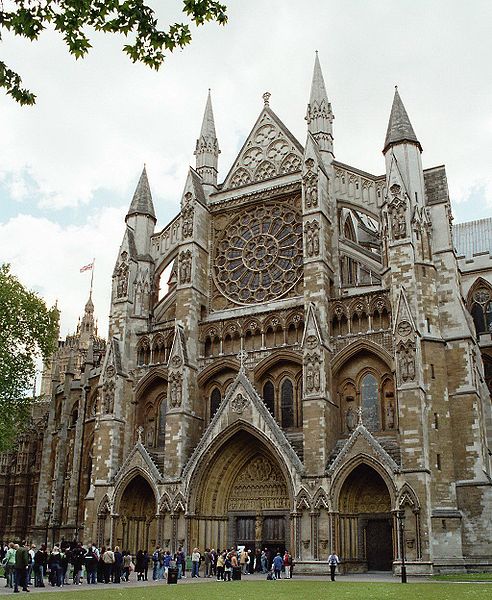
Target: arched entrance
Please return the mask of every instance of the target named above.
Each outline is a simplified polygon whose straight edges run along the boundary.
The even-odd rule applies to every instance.
[[[191,525],[191,546],[222,548],[238,545],[244,545],[251,549],[268,546],[277,551],[290,546],[290,513],[292,509],[291,491],[285,474],[278,459],[265,443],[248,431],[241,430],[216,447],[209,457],[204,457],[197,477],[196,492],[192,500],[195,516]]]
[[[348,476],[342,486],[339,496],[339,522],[340,552],[343,557],[348,569],[355,571],[372,570],[378,570],[382,571],[391,570],[394,555],[393,522],[391,511],[391,498],[387,485],[381,476],[371,467],[364,463],[356,467]]]
[[[139,550],[149,550],[155,545],[157,532],[156,519],[157,505],[155,495],[149,483],[142,475],[138,474],[133,477],[125,488],[120,499],[115,531],[114,545],[118,545],[123,550],[128,550],[135,554]]]

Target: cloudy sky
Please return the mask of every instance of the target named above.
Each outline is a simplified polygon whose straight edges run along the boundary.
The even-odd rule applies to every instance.
[[[73,331],[88,296],[90,273],[80,274],[78,268],[96,258],[94,299],[102,335],[106,333],[111,273],[124,229],[124,217],[144,163],[146,163],[160,230],[176,213],[188,165],[194,163],[193,149],[200,128],[208,87],[211,91],[220,148],[220,175],[223,179],[262,107],[262,92],[272,92],[270,105],[303,144],[306,136],[305,116],[315,51],[318,50],[335,116],[335,158],[376,174],[384,172],[382,149],[395,83],[399,90],[422,146],[424,168],[445,163],[456,222],[482,218],[492,213],[492,80],[490,76],[492,3],[487,0],[265,0],[226,0],[230,23],[224,28],[211,23],[195,31],[192,45],[171,55],[158,74],[141,65],[133,65],[122,51],[123,38],[92,34],[93,49],[84,61],[74,61],[56,32],[45,32],[35,45],[5,34],[0,47],[0,58],[22,74],[25,84],[39,96],[35,108],[20,107],[0,92],[0,262],[7,261],[25,284],[40,293],[50,305],[57,300],[62,313],[61,334]],[[180,18],[181,1],[167,0],[159,13],[163,26]]]

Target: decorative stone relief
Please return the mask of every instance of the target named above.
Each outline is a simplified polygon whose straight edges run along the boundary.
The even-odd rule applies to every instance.
[[[181,212],[182,222],[182,232],[183,238],[187,238],[192,237],[193,233],[194,212],[193,198],[191,192],[186,192],[184,199],[184,204]]]
[[[170,393],[170,402],[171,408],[176,408],[181,406],[182,400],[182,375],[179,373],[173,373],[170,377]]]
[[[187,250],[181,252],[179,256],[179,270],[180,284],[185,284],[191,282],[192,263],[192,255],[191,250]]]
[[[308,257],[313,257],[319,255],[320,246],[319,241],[319,224],[317,220],[307,221],[304,228],[305,232],[306,248],[306,253]]]
[[[346,412],[345,418],[347,430],[351,432],[352,431],[356,428],[357,424],[357,415],[355,411],[354,411],[351,406]]]
[[[227,224],[218,236],[215,248],[214,273],[214,280],[221,293],[230,300],[239,304],[252,304],[276,299],[286,294],[302,277],[302,232],[301,217],[298,211],[291,206],[279,203],[273,203],[244,209]]]
[[[411,335],[413,330],[412,326],[410,322],[406,320],[403,320],[398,324],[397,329],[398,334],[402,337],[407,337]]]
[[[128,256],[125,250],[121,255],[121,260],[119,265],[116,271],[116,292],[117,298],[122,298],[127,296],[128,290],[128,283],[129,267],[127,261]]]
[[[248,403],[248,398],[239,393],[231,400],[231,411],[235,413],[242,414]]]
[[[415,355],[415,343],[411,340],[405,343],[402,341],[397,347],[397,358],[399,374],[402,382],[414,381],[416,376]]]
[[[406,201],[400,196],[401,188],[398,184],[394,184],[390,187],[390,191],[392,198],[388,205],[389,220],[391,225],[392,240],[404,239],[403,238],[407,237]]]
[[[306,393],[311,394],[316,393],[321,391],[321,359],[318,353],[315,352],[311,354],[306,354],[305,359],[306,370],[305,383]]]
[[[303,177],[304,193],[304,204],[306,209],[314,208],[318,206],[318,174],[315,168],[315,163],[312,158],[308,158],[305,163],[307,170]]]

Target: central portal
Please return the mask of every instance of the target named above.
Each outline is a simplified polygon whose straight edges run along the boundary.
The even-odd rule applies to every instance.
[[[286,477],[276,457],[263,442],[249,432],[242,430],[217,449],[212,460],[208,464],[208,472],[202,471],[197,488],[197,500],[194,523],[192,529],[193,544],[199,547],[225,548],[240,545],[254,551],[263,547],[281,550],[288,545],[290,538],[289,516],[292,509],[292,503]]]

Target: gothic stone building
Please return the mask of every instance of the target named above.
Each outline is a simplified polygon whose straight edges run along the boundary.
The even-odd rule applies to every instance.
[[[177,216],[159,231],[145,169],[131,203],[113,275],[109,336],[106,345],[94,336],[87,306],[82,329],[89,326],[86,346],[73,348],[62,366],[56,356],[46,373],[44,392],[51,386],[49,409],[37,443],[38,461],[25,468],[37,472],[29,498],[31,509],[20,526],[9,512],[1,524],[4,537],[24,529],[34,539],[43,539],[48,526],[54,537],[113,544],[134,551],[159,544],[174,551],[179,545],[222,548],[235,544],[290,549],[301,572],[321,571],[331,549],[339,551],[345,572],[399,568],[403,546],[411,573],[492,567],[491,403],[489,394],[492,360],[492,219],[453,226],[444,166],[422,169],[420,144],[396,90],[384,145],[385,173],[377,176],[334,159],[333,116],[317,57],[307,112],[307,136],[303,147],[271,109],[267,93],[257,120],[225,179],[218,184],[218,147],[210,96],[196,148],[196,168],[189,170]],[[1,493],[26,503],[25,494],[15,494],[15,455],[3,455]],[[398,518],[403,523],[404,537],[398,536]]]

